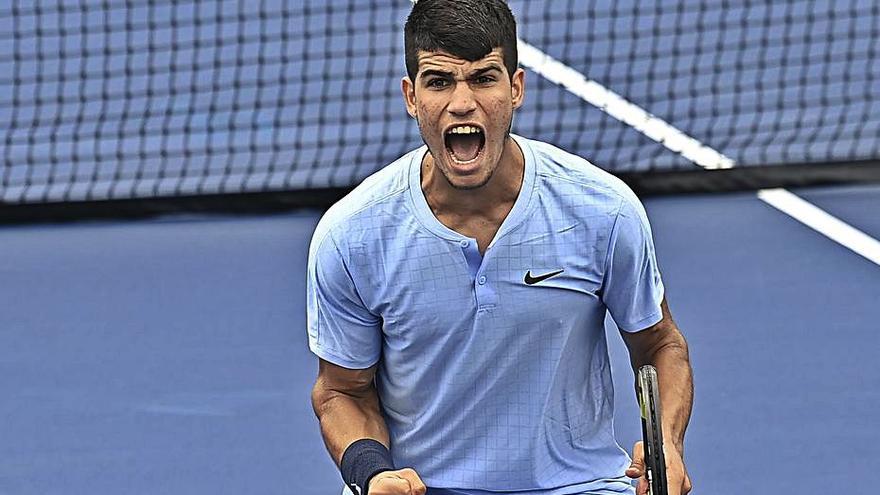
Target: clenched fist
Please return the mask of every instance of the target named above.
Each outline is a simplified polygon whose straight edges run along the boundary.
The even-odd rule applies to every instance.
[[[426,491],[426,487],[424,483],[413,469],[407,468],[401,470],[389,471],[385,471],[377,474],[370,479],[368,492],[369,495],[425,495]]]
[[[681,455],[677,449],[664,445],[664,455],[666,463],[667,486],[669,495],[686,495],[691,491],[692,485]],[[640,441],[634,445],[631,466],[625,471],[628,477],[639,480],[636,490],[636,495],[647,495],[649,491],[648,481],[646,477],[646,469],[644,457],[644,443]]]

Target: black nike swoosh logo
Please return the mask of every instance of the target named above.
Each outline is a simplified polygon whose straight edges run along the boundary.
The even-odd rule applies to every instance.
[[[525,284],[529,285],[533,285],[558,275],[564,272],[564,268],[559,270],[532,277],[530,270],[525,274],[524,280]]]

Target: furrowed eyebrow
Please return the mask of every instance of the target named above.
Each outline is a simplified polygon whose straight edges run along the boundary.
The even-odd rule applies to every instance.
[[[443,71],[435,69],[427,69],[421,72],[420,76],[424,78],[432,76],[436,76],[446,78],[452,78],[453,74],[450,72]]]
[[[420,76],[424,78],[432,76],[447,78],[453,78],[454,74],[451,72],[444,71],[437,69],[426,69],[420,73]],[[489,66],[476,70],[469,74],[468,78],[472,79],[493,71],[501,72],[501,67],[495,64],[488,65]]]
[[[501,68],[494,64],[490,65],[490,66],[476,70],[470,74],[469,78],[475,78],[490,72],[494,71],[501,72]]]

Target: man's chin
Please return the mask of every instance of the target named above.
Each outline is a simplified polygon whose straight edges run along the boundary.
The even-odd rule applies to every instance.
[[[486,185],[488,179],[481,182],[472,184],[457,184],[450,181],[450,185],[455,189],[461,191],[470,191],[479,189]]]
[[[435,161],[435,165],[449,186],[456,190],[465,191],[480,189],[488,183],[493,175],[493,171],[486,172],[485,168],[487,164],[485,160],[486,156],[482,153],[471,163],[456,163],[453,158],[447,155],[443,157],[444,165],[441,165]]]
[[[457,176],[451,177],[445,173],[443,175],[449,185],[453,188],[460,191],[469,191],[479,189],[485,186],[491,178],[492,174],[486,174],[463,176]]]

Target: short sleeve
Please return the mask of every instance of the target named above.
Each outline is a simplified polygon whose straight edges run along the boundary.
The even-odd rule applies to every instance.
[[[602,292],[603,300],[615,322],[622,331],[633,332],[645,329],[659,322],[662,318],[661,302],[665,293],[657,261],[650,227],[646,213],[640,202],[634,197],[624,199],[619,210],[610,238],[606,261],[606,270]]]
[[[310,349],[319,357],[334,364],[352,369],[362,369],[370,367],[378,361],[381,353],[381,319],[366,308],[360,296],[342,255],[330,232],[324,231],[322,238],[314,237],[310,249],[307,272],[307,312],[309,343]]]

